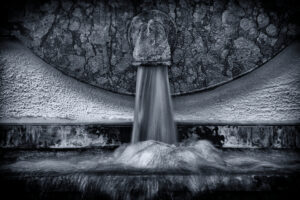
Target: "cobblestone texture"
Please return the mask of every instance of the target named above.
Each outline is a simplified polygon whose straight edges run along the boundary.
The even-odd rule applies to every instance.
[[[8,22],[12,24],[10,33],[16,36],[34,52],[48,63],[65,73],[84,82],[112,91],[131,94],[135,92],[136,68],[132,66],[132,51],[127,40],[127,28],[132,18],[143,10],[156,9],[167,13],[175,22],[177,26],[177,42],[172,54],[172,65],[169,69],[170,86],[173,94],[181,94],[199,90],[223,83],[254,69],[270,59],[286,46],[297,36],[299,27],[291,22],[292,10],[286,11],[283,6],[275,1],[270,5],[261,1],[236,1],[226,0],[184,1],[180,0],[158,1],[76,1],[62,0],[36,4],[32,9],[33,5],[29,4],[24,8],[24,12],[19,12]]]

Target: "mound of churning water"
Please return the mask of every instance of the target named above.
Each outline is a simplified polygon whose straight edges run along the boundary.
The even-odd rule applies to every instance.
[[[150,140],[133,144],[127,146],[123,146],[117,149],[114,154],[115,159],[114,163],[135,168],[142,169],[160,170],[177,171],[183,171],[198,172],[202,169],[208,167],[219,169],[224,169],[226,165],[225,161],[221,158],[220,154],[221,152],[217,149],[208,141],[203,141],[193,142],[186,144],[182,144],[178,146],[168,144]]]
[[[15,161],[9,164],[1,166],[2,169],[8,169],[12,171],[25,172],[32,172],[36,171],[43,172],[86,172],[117,173],[128,174],[132,172],[140,174],[149,173],[179,174],[183,173],[198,174],[233,173],[244,173],[271,172],[291,169],[292,170],[299,169],[299,163],[295,161],[296,155],[283,156],[281,151],[263,150],[229,150],[217,149],[209,142],[204,140],[184,142],[176,145],[172,145],[160,142],[150,140],[121,146],[113,152],[97,150],[97,152],[83,152],[79,151],[55,153],[53,154],[44,152],[26,153],[23,155],[19,155]]]

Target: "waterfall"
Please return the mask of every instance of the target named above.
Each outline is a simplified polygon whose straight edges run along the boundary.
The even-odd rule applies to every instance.
[[[173,117],[173,110],[170,92],[168,76],[168,70],[167,66],[162,65],[158,66],[152,65],[154,66],[139,66],[137,73],[136,90],[135,105],[134,120],[132,138],[132,144],[140,141],[151,140],[161,141],[162,142],[172,144],[177,142],[177,133],[176,128]]]

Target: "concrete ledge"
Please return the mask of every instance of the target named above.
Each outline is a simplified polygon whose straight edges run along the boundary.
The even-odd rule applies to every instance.
[[[0,127],[0,148],[20,148],[31,149],[40,148],[38,149],[57,148],[61,149],[78,148],[109,147],[116,147],[123,143],[129,143],[131,138],[132,126],[128,124],[119,125],[107,124],[93,124],[77,125],[73,124],[39,125],[35,124],[19,125],[2,125]],[[287,148],[291,149],[300,148],[300,125],[276,126],[246,126],[224,125],[188,125],[178,124],[178,137],[179,141],[205,139],[211,141],[214,145],[225,148]]]

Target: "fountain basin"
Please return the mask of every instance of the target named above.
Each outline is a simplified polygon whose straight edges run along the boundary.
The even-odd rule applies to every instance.
[[[166,168],[159,168],[160,164],[151,167],[126,165],[116,161],[116,154],[112,151],[95,148],[83,150],[24,150],[1,150],[0,177],[2,194],[8,194],[14,197],[20,197],[27,199],[149,199],[213,199],[217,198],[228,199],[237,199],[245,197],[249,199],[257,199],[257,197],[265,197],[277,199],[284,199],[288,193],[297,192],[300,178],[300,154],[299,150],[245,149],[219,149],[217,154],[227,163],[234,164],[235,168],[216,168],[201,166],[198,172]],[[144,148],[136,150],[141,151],[153,152],[147,143],[141,144]],[[165,145],[161,144],[157,145],[161,147]]]

